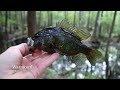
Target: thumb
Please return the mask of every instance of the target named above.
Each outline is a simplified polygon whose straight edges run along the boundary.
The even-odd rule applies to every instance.
[[[25,43],[21,43],[23,44],[20,44],[16,46],[15,46],[18,50],[19,48],[19,52],[20,51],[22,55],[25,54],[27,54],[29,51],[28,45]]]

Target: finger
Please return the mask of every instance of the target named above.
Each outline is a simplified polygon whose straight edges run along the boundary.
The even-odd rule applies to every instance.
[[[43,58],[41,59],[46,58],[44,57],[51,55],[46,52],[44,52],[40,55],[40,58]]]
[[[30,54],[24,57],[25,58],[29,61],[31,62],[34,58],[32,55],[33,54]]]
[[[29,51],[28,45],[25,43],[21,43],[23,44],[20,44],[16,46],[15,47],[20,50],[21,54],[24,55],[22,54],[27,54]]]
[[[59,57],[59,54],[57,53],[51,54],[53,55],[48,55],[46,52],[44,56],[47,56],[45,57],[44,58],[44,59],[39,59],[41,58],[37,59],[40,60],[40,61],[34,69],[33,67],[31,71],[35,78],[37,77],[44,72],[47,67]],[[46,58],[47,59],[45,59],[45,58]],[[41,61],[42,61],[42,62],[41,63]]]
[[[33,57],[40,55],[41,55],[42,51],[37,49],[36,49],[33,54]]]
[[[36,59],[40,57],[38,56],[34,56],[31,54],[28,55],[23,58],[25,58],[29,61],[31,62]]]
[[[22,64],[23,66],[27,66],[32,64],[29,60],[24,57],[23,56]]]
[[[49,56],[49,54],[47,53],[43,53],[43,54],[38,57],[40,58],[37,58],[37,59],[33,61],[33,65],[34,63],[36,66],[37,63],[45,61]]]
[[[42,62],[40,62],[36,65],[38,65],[38,69],[45,69],[46,68],[56,60],[58,60],[56,59],[60,56],[59,55],[58,53],[53,53],[55,54],[50,55],[48,59],[47,59]]]

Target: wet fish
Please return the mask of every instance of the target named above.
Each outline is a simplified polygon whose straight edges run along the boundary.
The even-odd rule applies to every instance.
[[[89,47],[82,43],[81,41],[86,39],[90,37],[90,33],[84,31],[77,28],[78,27],[73,27],[68,21],[62,20],[62,21],[57,23],[55,27],[48,27],[44,28],[36,33],[32,38],[28,38],[28,45],[31,46],[31,50],[34,51],[35,49],[39,49],[42,50],[51,54],[57,52],[58,52],[63,55],[69,56],[73,56],[73,57],[78,54],[82,53],[82,54],[86,55],[87,58],[92,65],[95,65],[96,61],[96,59],[100,58],[102,56],[101,52],[96,49]]]

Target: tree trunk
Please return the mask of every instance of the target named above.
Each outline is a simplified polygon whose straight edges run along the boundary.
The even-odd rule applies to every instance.
[[[0,16],[2,16],[2,11],[0,11]]]
[[[23,11],[23,15],[24,19],[23,20],[24,24],[26,24],[26,16],[25,11]]]
[[[52,26],[52,12],[51,11],[47,11],[48,15],[48,26]]]
[[[102,24],[102,23],[101,21],[100,23],[98,35],[98,38],[102,37],[101,36]],[[100,18],[102,22],[103,15],[103,10],[101,13],[101,18]]]
[[[89,12],[87,22],[87,31],[89,31],[89,27],[90,21],[90,10]]]
[[[48,17],[48,26],[50,26],[50,17],[49,19],[50,15],[49,11],[47,11]]]
[[[8,25],[8,11],[5,11],[5,30],[6,38],[7,42],[6,40],[7,43],[9,38],[8,35],[8,29],[7,31]],[[8,42],[6,45],[8,49]]]
[[[82,18],[81,20],[82,16],[82,11],[79,11],[79,28],[81,28],[81,24],[82,24],[81,22]]]
[[[66,11],[64,12],[65,16],[65,20],[68,20],[68,11]]]
[[[8,25],[8,11],[5,11],[5,30],[6,36],[6,40],[8,40],[8,29],[7,31]]]
[[[22,35],[24,35],[24,26],[23,15],[23,11],[21,11],[21,23]]]
[[[113,19],[110,30],[108,39],[106,47],[105,57],[106,65],[106,79],[110,78],[109,77],[109,63],[108,58],[109,56],[108,51],[109,47],[112,34],[114,28],[116,16],[117,15],[117,11],[115,11],[114,14]]]
[[[75,79],[78,79],[78,76],[79,70],[76,70],[75,73]],[[78,66],[75,67],[78,68]]]
[[[28,37],[32,37],[35,33],[36,29],[36,11],[28,11],[27,14],[27,18],[28,32]]]
[[[76,10],[74,13],[74,20],[73,25],[75,28],[76,24]]]
[[[93,38],[97,38],[97,34],[98,22],[100,14],[100,11],[98,11],[96,17],[95,23],[94,27]]]
[[[52,27],[53,21],[53,15],[51,10],[50,15],[50,24]]]
[[[62,66],[61,68],[62,74],[65,70],[66,72],[65,67],[65,60],[63,60],[65,59],[61,60],[61,64]]]
[[[93,72],[93,68],[91,64],[91,75]]]
[[[25,15],[25,11],[21,11],[20,15],[21,13],[21,19],[20,17],[21,21],[21,26],[23,36],[25,33],[26,28],[25,23],[26,23],[25,18],[26,20]]]
[[[42,28],[41,27],[41,22],[42,16],[42,12],[41,10],[39,15],[38,22],[38,29]]]
[[[9,24],[9,31],[10,29],[9,34],[12,34],[12,26],[10,22]],[[8,12],[9,18],[10,21],[11,19],[11,11]]]
[[[16,23],[15,26],[16,30],[19,30],[19,26],[18,23],[19,23],[18,19],[18,15],[19,15],[18,11],[15,11],[15,19]]]

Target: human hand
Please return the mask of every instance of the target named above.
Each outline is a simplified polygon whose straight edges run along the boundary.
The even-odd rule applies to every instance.
[[[43,52],[39,50],[35,50],[35,53],[31,54],[26,55],[28,56],[23,56],[23,55],[28,53],[29,51],[28,47],[26,43],[22,43],[22,44],[15,46],[10,47],[10,48],[0,55],[0,78],[7,79],[32,79],[40,77],[47,67],[55,61],[59,56],[59,54],[57,53],[51,54],[51,55],[45,52]]]

